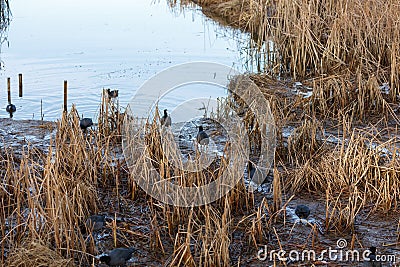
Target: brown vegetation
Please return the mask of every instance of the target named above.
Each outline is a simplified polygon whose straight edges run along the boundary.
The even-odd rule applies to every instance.
[[[230,25],[243,29],[251,33],[254,43],[252,47],[259,56],[261,68],[273,75],[280,75],[288,73],[295,78],[302,78],[345,73],[350,71],[351,75],[347,81],[354,82],[353,77],[358,77],[358,81],[353,83],[353,87],[359,87],[361,81],[367,81],[373,76],[379,84],[388,83],[391,89],[390,96],[393,101],[399,93],[399,87],[400,31],[399,23],[400,7],[397,1],[355,0],[344,0],[340,1],[326,0],[285,0],[281,1],[267,0],[200,0],[196,2],[202,6],[204,13],[222,18]]]
[[[174,143],[162,144],[158,117],[145,122],[145,141],[151,156],[135,155],[137,164],[127,171],[128,167],[122,158],[121,137],[123,114],[107,96],[103,97],[97,128],[86,133],[79,128],[79,118],[74,108],[57,123],[57,134],[47,154],[30,148],[17,160],[10,149],[2,149],[0,167],[1,175],[0,194],[2,203],[0,211],[1,262],[2,266],[89,266],[96,261],[93,256],[101,248],[79,230],[88,215],[101,211],[115,217],[105,230],[110,236],[101,249],[119,246],[135,246],[141,254],[135,255],[143,266],[217,266],[266,265],[256,259],[259,246],[268,245],[269,249],[286,249],[313,248],[320,251],[345,236],[351,241],[351,248],[369,247],[372,235],[358,228],[374,214],[397,226],[400,196],[400,169],[397,110],[395,101],[398,94],[398,4],[394,1],[322,1],[312,0],[254,1],[250,0],[214,1],[198,0],[199,4],[225,18],[233,25],[244,28],[252,33],[256,48],[265,55],[265,70],[275,75],[288,72],[295,77],[302,77],[304,86],[312,88],[312,95],[308,98],[292,92],[292,81],[276,81],[268,75],[250,75],[251,79],[257,84],[270,104],[276,122],[278,142],[272,174],[268,183],[270,190],[264,194],[248,191],[243,178],[244,166],[228,167],[229,157],[220,157],[206,170],[189,172],[171,164],[167,155]],[[138,185],[137,179],[150,179],[148,161],[165,179],[184,186],[200,186],[214,180],[224,171],[242,178],[228,194],[213,203],[197,207],[176,207],[150,197]],[[308,201],[314,207],[312,216],[323,224],[296,230],[292,221],[288,219],[288,206],[300,201]],[[260,141],[260,131],[253,122],[255,116],[247,110],[242,116],[246,126],[254,125],[249,139],[256,148]],[[384,236],[384,243],[398,244],[399,230],[390,228],[391,237]],[[261,49],[271,37],[274,42],[272,55]],[[386,81],[391,89],[389,97],[381,93],[380,85]],[[233,99],[230,107],[244,108],[239,99]],[[133,143],[138,145],[140,135],[133,135]],[[319,201],[310,202],[310,195]],[[274,264],[282,264],[276,259]]]

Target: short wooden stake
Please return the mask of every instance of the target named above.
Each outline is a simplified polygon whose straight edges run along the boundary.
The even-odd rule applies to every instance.
[[[23,96],[23,92],[22,77],[22,73],[21,73],[17,76],[19,76],[19,97],[22,97]]]
[[[64,112],[67,112],[67,90],[68,92],[67,86],[68,88],[67,84],[67,80],[64,80]]]

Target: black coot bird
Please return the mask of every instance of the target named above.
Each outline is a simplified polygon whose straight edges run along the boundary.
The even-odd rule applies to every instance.
[[[368,260],[364,262],[363,266],[374,267],[381,267],[382,265],[382,263],[376,261],[376,252],[377,248],[373,246],[369,248],[370,254],[368,256]]]
[[[92,126],[93,124],[93,122],[91,118],[84,118],[80,120],[80,127],[82,130],[86,130],[87,128]]]
[[[105,215],[92,215],[88,217],[85,224],[88,230],[89,229],[91,231],[98,231],[102,229],[104,227],[105,223]]]
[[[248,179],[252,179],[254,175],[256,170],[251,162],[249,160],[248,165]]]
[[[133,252],[137,249],[133,248],[116,248],[108,253],[107,255],[104,255],[99,258],[100,261],[105,263],[110,266],[125,266],[127,260],[131,259]]]
[[[113,90],[107,89],[108,97],[110,98],[114,98],[118,97],[118,90]]]
[[[16,107],[15,105],[10,103],[10,104],[7,105],[6,110],[8,113],[12,113],[16,112]]]
[[[162,118],[161,119],[161,125],[164,126],[168,127],[171,126],[172,121],[170,116],[168,115],[167,110],[168,109],[164,109],[164,114]]]
[[[209,138],[208,134],[204,131],[202,126],[199,126],[199,131],[196,138],[197,143],[201,145],[208,145],[209,143]]]
[[[295,214],[301,219],[307,219],[310,214],[310,210],[308,206],[301,204],[297,206],[295,210]]]
[[[257,165],[255,165],[251,162],[250,161],[248,162],[247,177],[250,181],[251,180],[252,185],[256,186],[260,186],[265,182],[267,178],[262,171],[262,170],[259,169],[258,172],[259,172],[257,176],[255,176],[257,169]]]

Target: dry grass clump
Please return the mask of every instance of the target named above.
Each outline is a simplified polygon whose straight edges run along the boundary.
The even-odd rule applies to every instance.
[[[60,254],[53,250],[48,247],[50,246],[41,244],[40,241],[31,241],[25,243],[11,251],[8,257],[7,256],[6,266],[13,267],[54,267],[63,266],[70,267],[75,266],[72,259],[67,259],[63,258]]]
[[[195,2],[203,7],[203,12],[213,17],[218,16],[229,24],[249,32],[252,36],[248,49],[250,56],[249,64],[258,64],[258,70],[280,77],[285,73],[296,79],[318,77],[313,84],[314,92],[312,108],[320,111],[323,116],[349,111],[362,120],[371,111],[384,114],[388,111],[379,87],[385,83],[389,89],[387,100],[396,102],[400,91],[400,70],[398,66],[400,58],[400,27],[398,17],[400,17],[400,7],[397,1],[353,0],[342,1],[324,0],[286,0],[282,1],[264,0],[202,0]]]
[[[314,89],[314,94],[309,98],[300,98],[284,90],[275,88],[275,83],[261,76],[255,76],[254,80],[260,87],[267,98],[271,99],[273,109],[279,135],[275,165],[280,171],[275,171],[286,178],[283,185],[286,191],[298,194],[310,193],[319,195],[325,194],[327,199],[326,230],[341,232],[353,229],[356,217],[363,208],[373,206],[375,210],[386,212],[397,210],[400,195],[398,190],[399,178],[398,165],[399,167],[398,147],[397,130],[388,137],[380,133],[385,133],[390,130],[383,128],[389,120],[388,114],[394,114],[379,90],[376,77],[372,76],[365,83],[360,76],[352,78],[347,74],[314,79],[309,83]],[[354,121],[371,119],[371,115],[381,116],[380,129],[364,127],[360,125],[358,129],[354,129]],[[289,126],[295,127],[288,138],[283,138],[282,129]],[[326,132],[328,124],[338,134],[337,139],[332,137],[332,132]],[[343,121],[342,130],[336,125]],[[288,87],[284,84],[281,84],[280,88]],[[353,87],[356,83],[360,87]]]
[[[355,230],[354,225],[361,211],[370,210],[388,213],[398,210],[399,192],[399,174],[398,131],[397,126],[392,127],[396,116],[387,101],[389,100],[380,90],[377,78],[373,75],[364,81],[361,72],[353,78],[348,71],[346,74],[313,79],[311,83],[314,94],[309,98],[304,98],[291,94],[284,83],[276,87],[277,82],[259,75],[253,78],[271,103],[280,138],[277,149],[274,174],[286,177],[283,184],[286,190],[301,195],[311,193],[318,196],[326,195],[325,231],[340,233]],[[296,127],[287,139],[283,137],[282,129],[288,125]],[[378,126],[365,125],[359,121],[371,121],[372,116],[378,120]],[[274,196],[278,186],[273,186]],[[354,127],[356,121],[359,127]]]
[[[138,122],[139,126],[135,123],[125,124],[126,128],[125,130],[129,135],[129,139],[125,140],[129,145],[125,147],[125,154],[129,156],[128,162],[132,163],[130,169],[137,181],[132,181],[132,184],[136,184],[139,179],[139,184],[155,194],[160,198],[166,197],[164,201],[171,204],[171,199],[185,200],[185,196],[164,196],[171,188],[171,183],[186,187],[196,187],[209,184],[218,179],[222,179],[220,184],[235,188],[234,192],[240,192],[244,189],[233,183],[233,181],[239,181],[243,176],[244,164],[241,164],[239,155],[232,157],[232,146],[228,141],[225,145],[224,152],[224,156],[214,156],[213,154],[203,153],[198,149],[190,156],[192,160],[183,160],[174,140],[170,129],[160,129],[160,125],[159,118],[156,111],[156,114],[151,122]],[[195,196],[189,194],[188,197],[202,202],[205,195],[197,191]],[[224,188],[217,185],[215,194],[220,194]],[[246,134],[237,135],[244,142],[247,138]],[[181,206],[191,206],[193,203],[180,203]]]
[[[99,112],[100,116],[98,116],[98,134],[102,135],[106,139],[105,137],[111,138],[111,141],[120,142],[121,140],[122,126],[124,118],[124,114],[121,111],[119,104],[119,98],[112,98],[108,97],[107,89],[103,89],[102,94],[102,98]]]
[[[395,128],[386,128],[390,120],[389,114],[394,114],[385,98],[380,91],[376,77],[370,76],[366,82],[361,78],[361,74],[357,77],[351,77],[349,72],[345,74],[313,79],[306,85],[312,85],[314,94],[309,98],[304,98],[297,96],[282,88],[288,88],[288,84],[270,81],[270,78],[259,75],[253,78],[264,94],[270,100],[278,131],[278,143],[275,161],[275,174],[285,177],[283,188],[289,192],[300,194],[310,193],[320,195],[326,195],[326,231],[332,231],[341,232],[353,229],[355,220],[362,209],[371,207],[375,210],[386,212],[397,210],[400,197],[398,188],[399,184],[399,174],[398,133]],[[373,114],[379,120],[379,128],[371,127],[362,124],[355,128],[355,122],[370,120]],[[294,129],[287,138],[283,136],[283,130],[289,126]],[[358,87],[353,86],[358,83]]]
[[[266,241],[270,229],[268,225],[271,225],[274,217],[266,217],[266,212],[270,212],[270,208],[265,200],[256,210],[250,209],[241,212],[232,210],[235,205],[231,198],[227,196],[215,203],[194,208],[184,208],[174,207],[158,203],[149,203],[152,208],[153,218],[152,222],[153,232],[150,238],[153,250],[162,251],[169,256],[166,264],[169,266],[231,266],[235,262],[239,262],[237,257],[243,255],[234,255],[232,251],[232,246],[238,246],[238,243],[234,241],[232,236],[239,232],[245,235],[240,241],[245,243],[251,253],[256,252],[258,244]],[[168,248],[170,246],[174,247],[172,251]]]
[[[365,205],[363,192],[360,192],[357,186],[350,185],[349,187],[345,188],[340,191],[332,191],[329,186],[326,192],[325,227],[326,231],[337,232],[342,233],[348,231],[354,232],[354,228],[356,217]]]
[[[396,143],[398,142],[397,138],[381,141],[367,133],[360,133],[354,130],[348,139],[344,139],[333,148],[321,151],[301,165],[297,165],[296,169],[289,171],[289,178],[286,183],[287,188],[295,192],[309,191],[326,195],[326,228],[338,231],[345,231],[353,228],[356,216],[362,208],[373,204],[373,209],[387,212],[398,209],[400,198],[400,174],[399,170],[400,160]]]
[[[154,117],[151,121],[138,122],[126,124],[126,131],[130,133],[130,139],[123,141],[133,145],[127,147],[132,159],[136,159],[136,163],[130,167],[133,174],[132,184],[147,182],[146,192],[152,190],[159,195],[149,202],[152,221],[152,230],[149,238],[152,249],[163,252],[168,255],[168,266],[232,266],[232,261],[230,251],[232,233],[236,230],[232,221],[234,216],[244,217],[242,221],[251,221],[247,215],[253,213],[254,197],[246,188],[244,182],[244,167],[237,158],[230,155],[231,145],[228,141],[225,146],[225,152],[223,156],[216,156],[207,167],[201,167],[201,163],[205,160],[207,153],[198,151],[192,156],[193,163],[188,163],[181,159],[176,153],[180,153],[170,135],[170,129],[161,128],[157,108]],[[167,204],[170,199],[163,199],[165,192],[152,186],[156,184],[162,184],[167,189],[173,185],[188,187],[198,187],[209,184],[217,179],[222,179],[222,184],[233,187],[228,193],[210,204],[205,204],[198,207],[189,207],[195,203],[178,203],[188,207],[180,207]],[[235,184],[228,180],[224,180],[222,173],[231,177],[237,177]],[[159,175],[156,179],[150,175],[153,167]],[[214,115],[220,118],[228,114],[217,111]],[[257,224],[258,229],[262,229],[263,221],[259,220]],[[255,239],[262,240],[258,236],[253,238],[249,236],[251,240]],[[169,197],[180,198],[172,193]],[[249,131],[249,121],[245,130]],[[199,197],[204,197],[208,194],[200,194]],[[221,103],[221,107],[230,103]],[[242,134],[243,138],[247,138],[247,134]],[[143,149],[149,154],[142,153]],[[245,117],[246,111],[241,115]],[[257,233],[249,230],[249,233]],[[173,250],[168,249],[171,245]],[[194,198],[193,202],[199,200]]]
[[[98,131],[82,131],[79,126],[79,116],[74,106],[69,114],[64,113],[58,122],[55,136],[51,143],[47,154],[38,152],[39,150],[28,146],[28,150],[22,151],[22,157],[16,161],[11,150],[6,150],[1,156],[0,172],[2,176],[0,188],[1,201],[0,220],[1,247],[3,253],[8,251],[7,266],[59,266],[88,265],[91,260],[86,253],[87,245],[84,237],[80,230],[87,217],[98,211],[99,198],[97,192],[97,188],[114,180],[117,165],[113,161],[116,152],[110,141],[111,136],[100,135]],[[27,242],[23,240],[37,240],[33,242]],[[3,263],[6,258],[1,257]]]
[[[304,167],[294,172],[292,178],[292,188],[296,191],[303,189],[305,185],[314,185],[310,190],[325,192],[328,188],[335,192],[339,192],[344,189],[350,190],[352,185],[358,187],[363,194],[365,201],[370,201],[375,202],[376,206],[386,211],[398,207],[398,202],[400,199],[400,193],[398,186],[400,182],[398,169],[400,161],[395,143],[398,141],[393,139],[373,145],[369,135],[358,134],[354,131],[348,140],[344,140],[333,149],[320,155],[320,161],[305,164]]]
[[[249,19],[249,31],[257,34],[255,39],[265,41],[272,39],[276,45],[276,51],[280,55],[274,58],[294,76],[304,77],[310,75],[330,74],[345,69],[350,69],[353,74],[359,71],[363,74],[369,75],[373,73],[382,75],[378,81],[390,83],[392,90],[392,97],[398,94],[399,72],[397,65],[400,56],[398,46],[400,39],[399,25],[400,7],[396,1],[367,1],[359,0],[341,1],[297,0],[293,1],[245,0],[241,4],[248,7],[259,6],[256,10],[261,10],[257,13],[252,10],[248,13],[256,17],[255,21]]]
[[[178,230],[175,236],[174,249],[169,266],[230,266],[229,248],[230,242],[230,217],[229,204],[227,204],[225,209],[222,213],[214,208],[207,205],[202,208],[196,209],[198,211],[191,210],[189,214],[187,225]]]
[[[235,226],[232,221],[231,207],[236,206],[230,197],[225,197],[217,204],[212,204],[194,208],[181,208],[159,203],[149,203],[153,213],[152,228],[152,233],[150,237],[150,242],[153,250],[162,251],[169,255],[168,266],[231,266],[230,249],[231,241],[230,237],[235,230]],[[173,250],[168,249],[171,245]],[[226,203],[223,206],[222,202]]]
[[[344,74],[340,74],[327,77],[323,77],[312,79],[313,94],[310,98],[307,107],[308,114],[315,114],[323,118],[332,118],[341,120],[342,116],[349,116],[359,120],[364,120],[368,119],[370,115],[376,115],[388,117],[390,108],[387,96],[385,100],[376,76],[363,77],[360,71],[354,78],[348,71]]]
[[[289,162],[297,166],[304,164],[306,161],[311,159],[320,152],[320,149],[322,149],[322,142],[321,140],[324,132],[323,127],[321,123],[315,119],[311,120],[306,119],[300,126],[295,129],[289,137],[287,142],[288,144],[288,154]]]

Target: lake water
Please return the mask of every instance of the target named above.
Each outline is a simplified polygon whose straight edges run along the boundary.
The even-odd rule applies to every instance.
[[[43,101],[44,120],[55,120],[60,117],[63,100],[63,81],[68,80],[68,105],[76,104],[79,113],[87,117],[94,117],[98,109],[103,88],[119,89],[120,106],[126,105],[137,89],[148,79],[163,69],[185,62],[196,61],[211,61],[237,67],[242,65],[238,39],[246,38],[232,29],[222,28],[211,20],[204,17],[198,8],[182,10],[176,9],[171,10],[166,1],[122,0],[107,1],[101,0],[38,0],[32,1],[14,0],[10,3],[13,16],[8,32],[8,41],[2,44],[1,59],[5,67],[0,72],[0,117],[8,117],[5,108],[7,104],[7,77],[11,77],[12,101],[17,107],[17,111],[14,115],[14,119],[40,119],[40,101]],[[23,73],[24,98],[18,98],[18,73]]]

